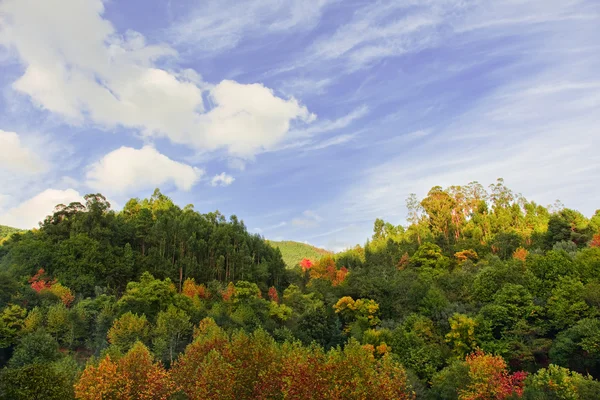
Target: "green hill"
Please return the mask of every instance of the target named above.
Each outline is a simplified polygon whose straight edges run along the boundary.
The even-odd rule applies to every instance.
[[[304,257],[312,260],[317,260],[323,256],[329,254],[333,254],[330,251],[312,246],[304,243],[292,241],[272,241],[266,240],[269,244],[280,249],[282,256],[287,268],[292,268],[298,264]]]
[[[15,228],[10,227],[2,225],[0,225],[0,241],[5,238],[6,238],[14,233],[19,232],[23,231],[22,230]]]

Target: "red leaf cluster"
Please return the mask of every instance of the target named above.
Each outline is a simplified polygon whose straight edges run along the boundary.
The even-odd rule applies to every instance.
[[[310,259],[304,258],[300,261],[300,265],[303,271],[306,271],[311,269],[314,264],[313,263]]]
[[[590,247],[600,247],[600,232],[596,234],[595,234],[592,239],[590,243]]]
[[[32,289],[39,293],[44,289],[51,289],[52,285],[56,283],[56,280],[50,281],[45,275],[45,271],[42,267],[34,276],[30,278],[28,282],[31,284]]]
[[[469,368],[469,375],[471,382],[467,388],[461,391],[459,398],[461,400],[500,400],[517,397],[519,398],[523,396],[524,383],[527,373],[522,371],[511,374],[508,372],[506,363],[502,357],[483,353],[483,351],[479,350],[467,356],[465,361]]]
[[[50,291],[62,301],[64,305],[68,307],[72,304],[75,299],[75,297],[70,289],[60,284],[56,279],[52,280],[45,276],[45,270],[42,268],[32,277],[28,281],[32,289],[39,293],[43,291]]]
[[[271,301],[273,301],[279,303],[279,298],[278,293],[275,287],[270,287],[268,293],[268,295]]]

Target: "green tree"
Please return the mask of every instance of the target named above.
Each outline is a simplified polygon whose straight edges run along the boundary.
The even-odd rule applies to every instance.
[[[158,315],[156,325],[154,329],[154,337],[153,342],[156,354],[162,355],[163,359],[168,360],[169,363],[173,363],[174,358],[180,351],[186,337],[191,331],[192,325],[190,321],[190,317],[184,311],[173,306],[169,306],[166,311],[161,311]]]
[[[115,320],[107,335],[109,343],[123,353],[129,350],[137,341],[141,341],[143,343],[148,343],[150,339],[150,325],[147,320],[145,315],[139,316],[128,311],[119,318]]]
[[[61,357],[58,344],[54,338],[46,332],[40,330],[24,336],[17,347],[16,347],[12,357],[9,361],[9,366],[12,368],[17,368],[32,364],[41,364],[50,363],[59,360]]]
[[[583,376],[577,373],[556,365],[551,364],[546,368],[542,368],[532,375],[527,379],[523,399],[532,400],[590,400],[597,399],[600,394],[600,383],[592,380],[590,376]]]
[[[589,307],[585,301],[585,295],[584,286],[577,278],[567,277],[560,278],[557,285],[552,291],[547,303],[547,312],[550,318],[552,326],[559,330],[571,326],[587,314]]]
[[[5,368],[0,373],[0,398],[14,400],[62,400],[74,398],[73,387],[68,376],[63,373],[53,366],[38,364],[31,364],[16,368]]]
[[[15,344],[17,339],[23,328],[25,322],[26,310],[17,305],[12,305],[5,308],[0,315],[0,348],[5,348]]]

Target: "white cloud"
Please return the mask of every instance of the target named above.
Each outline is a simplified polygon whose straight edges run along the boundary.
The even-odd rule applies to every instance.
[[[15,90],[29,96],[35,104],[66,119],[69,123],[80,124],[90,121],[108,129],[119,126],[140,130],[146,136],[168,137],[173,142],[208,151],[223,149],[235,156],[248,159],[261,150],[271,148],[285,137],[293,121],[310,122],[315,118],[293,98],[285,99],[278,97],[269,89],[260,84],[243,85],[233,81],[224,81],[214,86],[203,83],[198,74],[190,70],[170,71],[157,67],[157,60],[164,58],[176,59],[176,51],[165,45],[148,45],[141,34],[129,31],[124,35],[118,34],[112,24],[102,17],[104,6],[102,0],[45,0],[6,0],[0,4],[0,44],[15,49],[25,69],[24,74],[12,85]],[[202,95],[207,92],[213,107],[206,111]]]
[[[217,106],[199,118],[198,123],[199,131],[181,138],[173,138],[179,142],[191,142],[198,147],[213,150],[226,146],[230,154],[239,158],[250,158],[255,154],[262,151],[271,149],[284,140],[286,134],[290,128],[290,122],[297,119],[307,122],[313,121],[316,117],[294,99],[284,100],[275,96],[272,91],[260,84],[243,85],[233,81],[226,80],[222,82],[213,89],[210,94],[211,99]]]
[[[76,191],[72,189],[63,190],[47,189],[17,206],[9,209],[4,213],[0,215],[0,224],[23,229],[28,229],[36,227],[39,222],[44,220],[46,216],[52,214],[56,205],[61,204],[67,205],[72,202],[78,202],[85,203],[81,195]]]
[[[160,153],[151,146],[145,146],[140,150],[128,147],[122,147],[107,154],[100,160],[89,167],[87,174],[87,185],[94,189],[110,193],[131,193],[135,191],[172,183],[180,190],[190,190],[204,174],[203,170],[175,161]]]
[[[211,180],[211,186],[228,186],[232,184],[235,180],[235,178],[234,177],[223,172],[223,173],[214,176]]]
[[[192,45],[204,51],[221,51],[228,50],[236,46],[245,38],[270,34],[288,33],[298,30],[307,30],[313,27],[320,18],[324,7],[337,0],[316,0],[311,2],[309,6],[304,0],[248,0],[241,2],[234,0],[205,0],[194,4],[194,8],[188,14],[171,29],[171,36],[180,44]]]
[[[311,210],[307,210],[302,213],[302,217],[292,219],[291,224],[294,226],[308,228],[316,227],[324,219],[315,212]]]
[[[46,168],[45,163],[30,149],[23,145],[18,134],[14,132],[7,132],[0,129],[0,169],[4,169],[9,170],[14,173],[34,173],[43,172]]]

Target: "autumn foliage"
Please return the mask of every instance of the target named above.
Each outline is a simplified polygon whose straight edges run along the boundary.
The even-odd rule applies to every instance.
[[[38,293],[43,293],[41,292],[47,291],[53,294],[60,299],[63,304],[68,307],[72,304],[75,299],[75,297],[71,290],[59,283],[56,279],[52,280],[46,277],[44,269],[39,269],[37,273],[32,277],[28,280],[32,289]]]
[[[462,263],[468,260],[470,260],[476,262],[478,259],[478,255],[476,251],[471,249],[461,251],[455,253],[455,257],[459,263]]]
[[[223,301],[230,301],[233,296],[235,293],[235,287],[233,283],[231,282],[230,282],[227,287],[221,294]]]
[[[299,263],[303,271],[306,271],[311,269],[313,265],[313,263],[310,259],[304,258]]]
[[[589,245],[591,246],[589,247],[600,247],[600,232],[593,236],[591,241]]]
[[[177,390],[169,374],[160,363],[154,362],[151,353],[142,343],[138,342],[126,355],[115,361],[108,355],[103,358],[97,366],[91,364],[86,367],[75,387],[76,398],[83,400],[112,399],[127,400],[166,400]]]
[[[270,287],[269,290],[268,295],[270,300],[275,302],[278,303],[279,303],[279,296],[276,288],[274,287]]]
[[[465,357],[469,372],[470,383],[468,387],[460,391],[459,396],[459,400],[499,400],[517,397],[522,397],[524,386],[524,381],[527,376],[527,372],[517,372],[509,375],[506,363],[502,357],[486,354],[479,350]]]
[[[525,248],[521,247],[519,247],[514,251],[513,256],[514,259],[522,261],[525,262],[528,255],[528,251]]]
[[[174,365],[171,371],[173,378],[181,391],[190,399],[218,398],[223,399],[351,399],[355,398],[384,399],[413,399],[414,395],[409,387],[404,369],[387,355],[377,360],[371,351],[365,349],[355,341],[348,343],[343,350],[334,349],[327,353],[317,346],[306,347],[296,343],[277,344],[265,331],[259,330],[251,334],[240,331],[228,335],[210,319],[205,319],[195,331],[195,340]]]
[[[337,286],[342,283],[345,279],[348,272],[347,268],[343,267],[339,268],[337,267],[334,259],[330,256],[325,256],[315,263],[310,270],[310,279],[322,279],[327,280],[331,282],[333,286]]]
[[[196,296],[201,299],[206,299],[210,297],[210,294],[206,288],[205,284],[197,284],[193,278],[189,278],[184,281],[182,290],[182,294],[192,299],[196,297]]]
[[[45,289],[50,289],[53,284],[56,283],[56,280],[50,281],[45,275],[45,269],[39,269],[37,273],[32,277],[28,280],[32,289],[39,293]]]

